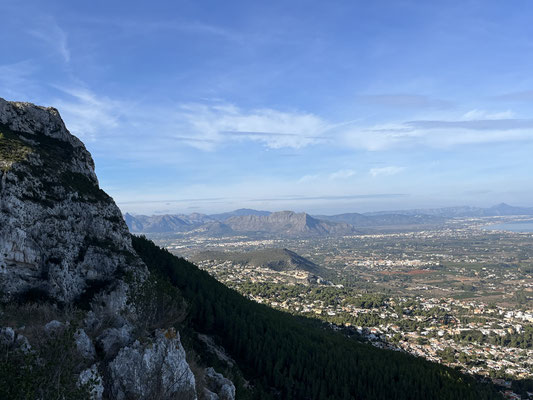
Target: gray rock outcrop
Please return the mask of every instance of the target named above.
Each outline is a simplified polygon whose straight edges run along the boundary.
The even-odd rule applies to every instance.
[[[154,339],[150,343],[142,344],[137,341],[131,346],[122,348],[117,356],[109,365],[109,371],[111,378],[111,393],[118,400],[122,400],[134,398],[140,400],[147,400],[156,398],[167,399],[179,397],[185,399],[196,399],[195,378],[186,360],[186,355],[177,333],[172,328],[165,331],[161,330],[157,331]]]

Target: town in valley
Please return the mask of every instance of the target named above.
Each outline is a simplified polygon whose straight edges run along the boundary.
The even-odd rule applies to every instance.
[[[340,236],[277,238],[250,234],[218,236],[160,233],[148,234],[154,241],[174,254],[190,260],[222,282],[253,300],[287,312],[321,320],[331,329],[342,330],[357,340],[364,340],[375,346],[405,352],[460,369],[483,380],[490,380],[501,387],[510,398],[526,398],[531,391],[523,390],[523,397],[511,390],[513,382],[530,382],[533,375],[533,233],[491,229],[503,223],[528,223],[530,216],[452,218],[439,226],[417,229],[395,229]]]

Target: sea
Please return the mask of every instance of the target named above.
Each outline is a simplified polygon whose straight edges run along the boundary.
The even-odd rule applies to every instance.
[[[488,230],[494,230],[507,231],[521,233],[526,233],[530,232],[533,233],[533,221],[526,222],[522,222],[506,223],[490,225],[483,227],[483,229]]]

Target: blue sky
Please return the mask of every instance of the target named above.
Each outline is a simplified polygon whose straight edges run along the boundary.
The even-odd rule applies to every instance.
[[[83,140],[94,157],[101,186],[114,197],[123,211],[142,213],[221,212],[241,207],[331,213],[458,205],[488,206],[500,202],[533,206],[533,26],[531,1],[316,1],[150,1],[39,2],[1,1],[0,97],[58,107],[69,129]]]

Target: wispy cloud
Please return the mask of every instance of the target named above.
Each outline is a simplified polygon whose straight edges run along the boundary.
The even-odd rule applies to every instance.
[[[308,174],[310,175],[305,175],[300,178],[297,182],[299,184],[306,184],[311,182],[316,181],[320,179],[320,175],[318,174]]]
[[[398,174],[404,171],[405,169],[404,167],[392,166],[388,166],[386,167],[374,168],[370,169],[369,173],[372,177],[385,176],[390,176]]]
[[[228,140],[249,140],[261,142],[268,147],[277,149],[286,147],[293,148],[299,148],[316,143],[324,139],[323,135],[328,130],[328,124],[318,116],[310,113],[280,111],[272,109],[258,109],[246,111],[234,105],[225,103],[210,105],[194,103],[179,105],[174,115],[174,119],[180,123],[180,128],[198,138],[207,139],[217,142],[224,142]]]
[[[151,204],[156,204],[163,203],[169,205],[173,203],[177,203],[202,202],[217,202],[221,200],[227,200],[230,198],[218,197],[210,197],[206,198],[190,198],[174,199],[150,200],[146,200],[140,199],[132,201],[122,201],[116,202],[121,205],[142,204],[148,203]]]
[[[333,180],[342,179],[346,179],[356,175],[356,171],[351,169],[342,169],[332,173],[329,175],[329,179]]]
[[[375,95],[362,95],[358,96],[359,101],[370,104],[396,108],[432,108],[443,109],[452,107],[452,103],[448,101],[434,98],[422,95],[410,94],[379,94]]]
[[[70,51],[68,45],[68,38],[66,33],[57,23],[54,18],[45,18],[38,27],[28,30],[28,33],[34,37],[40,40],[46,45],[53,50],[61,57],[64,62],[69,63],[71,58]]]
[[[351,169],[341,169],[334,172],[328,174],[324,173],[320,174],[308,174],[301,177],[297,182],[299,184],[308,184],[312,182],[322,182],[330,181],[343,180],[347,179],[356,175],[356,171]]]
[[[404,125],[414,128],[433,130],[438,129],[463,129],[479,131],[479,130],[488,131],[501,131],[512,130],[533,129],[533,119],[503,119],[499,119],[480,119],[451,121],[441,120],[430,120],[410,121],[405,123]]]
[[[348,147],[370,151],[382,151],[397,148],[412,148],[419,147],[446,148],[460,145],[525,141],[533,141],[533,119],[519,119],[511,110],[499,111],[489,111],[474,109],[460,115],[455,119],[423,119],[367,126],[362,126],[359,120],[342,123],[333,123],[313,113],[265,108],[247,110],[233,104],[221,101],[198,103],[175,103],[151,105],[127,103],[123,101],[101,96],[83,87],[66,88],[59,87],[63,95],[54,102],[61,112],[72,131],[86,139],[95,139],[104,136],[109,140],[109,132],[116,131],[118,136],[137,133],[139,141],[146,141],[144,151],[152,149],[154,154],[174,148],[180,144],[206,151],[214,151],[230,143],[249,141],[261,143],[269,149],[300,148],[316,145]],[[320,177],[332,180],[349,178],[355,174],[354,170],[344,169]],[[150,132],[150,139],[141,136],[141,132]],[[300,179],[309,180],[311,175]]]
[[[507,111],[496,113],[488,113],[475,110],[462,115],[460,119],[415,120],[396,123],[381,124],[370,127],[361,127],[355,126],[339,133],[343,140],[348,146],[364,150],[377,151],[399,148],[426,147],[439,148],[446,148],[461,145],[529,141],[533,141],[533,119],[507,118],[514,113]],[[487,119],[479,118],[483,116]]]
[[[375,194],[366,194],[346,195],[316,196],[294,195],[283,196],[279,197],[267,198],[261,198],[251,199],[247,201],[255,202],[270,201],[270,202],[285,201],[303,201],[326,200],[328,201],[333,200],[344,200],[367,199],[383,199],[405,197],[410,195],[403,193],[379,193]]]
[[[523,91],[520,91],[508,93],[496,96],[494,96],[490,99],[498,101],[521,102],[532,102],[533,100],[533,90],[527,90]]]
[[[107,18],[99,17],[97,18],[85,18],[84,21],[92,24],[116,27],[129,36],[144,36],[148,34],[154,34],[166,31],[180,32],[192,35],[203,35],[215,37],[230,41],[240,42],[244,41],[242,35],[226,27],[207,23],[201,21],[172,19],[151,19],[145,18],[141,19],[137,19],[129,17],[121,18]]]
[[[69,129],[75,134],[80,136],[84,139],[94,139],[99,136],[103,136],[108,135],[110,131],[118,126],[121,112],[128,109],[127,105],[119,101],[99,96],[85,88],[79,88],[55,87],[65,95],[57,99],[54,103],[56,108],[58,108]]]
[[[484,110],[474,109],[469,111],[463,115],[463,119],[470,120],[478,120],[482,119],[485,120],[506,119],[510,119],[514,118],[516,114],[513,111],[509,110],[498,112],[491,112]]]
[[[35,86],[30,76],[37,70],[34,64],[29,61],[22,61],[17,63],[0,65],[0,89],[3,97],[11,97],[12,100],[18,100],[27,98],[29,92],[35,92],[34,88]]]

